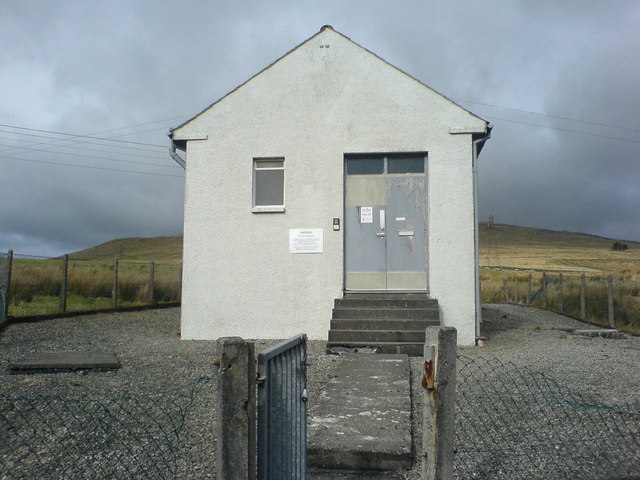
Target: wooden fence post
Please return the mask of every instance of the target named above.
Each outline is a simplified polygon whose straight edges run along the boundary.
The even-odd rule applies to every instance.
[[[150,264],[149,283],[149,297],[148,301],[150,305],[154,305],[155,301],[154,288],[155,266],[155,262],[151,260]]]
[[[256,421],[255,412],[256,390],[255,348],[253,343],[246,341],[239,337],[224,337],[217,340],[217,350],[220,356],[220,369],[218,377],[217,400],[216,405],[218,422],[216,422],[217,454],[217,477],[221,480],[254,480],[256,476]]]
[[[182,281],[183,275],[183,264],[181,261],[179,271],[179,282],[178,297],[178,301],[181,302],[182,298],[182,289],[183,279]]]
[[[613,289],[613,278],[610,274],[608,277],[608,316],[609,326],[614,329],[615,326],[614,312]]]
[[[546,272],[543,272],[542,277],[542,298],[543,308],[547,308],[547,301],[546,282]]]
[[[118,278],[119,262],[117,258],[114,263],[113,275],[112,292],[112,307],[117,309],[118,299]]]
[[[527,298],[527,305],[530,305],[532,300],[532,275],[530,272],[528,279]]]
[[[586,274],[582,272],[581,276],[580,299],[580,318],[584,320],[586,317]]]
[[[66,313],[67,309],[67,300],[68,278],[68,254],[64,254],[62,262],[62,279],[60,297],[60,310],[62,314]]]
[[[9,314],[9,309],[11,293],[12,266],[13,262],[13,257],[14,253],[12,249],[8,250],[6,276],[7,274],[5,285],[5,292],[4,319],[8,318]]]
[[[559,280],[560,300],[559,298],[560,306],[560,312],[564,314],[564,282],[563,275],[561,272],[559,276]]]
[[[515,290],[514,292],[515,296],[514,300],[516,304],[519,304],[519,281],[517,275],[516,275],[515,279],[514,277]]]
[[[457,330],[452,327],[428,327],[426,330],[424,375],[422,383],[424,392],[423,433],[423,452],[424,458],[422,480],[453,480],[454,440],[454,421],[456,378]]]
[[[507,303],[508,303],[509,299],[509,292],[508,279],[504,279],[502,280],[503,286],[503,290],[504,302]]]

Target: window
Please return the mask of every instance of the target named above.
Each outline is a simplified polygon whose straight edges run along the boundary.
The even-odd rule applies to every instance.
[[[256,158],[253,163],[253,212],[284,212],[284,158]]]
[[[425,173],[425,155],[421,155],[417,156],[413,155],[406,155],[404,156],[389,156],[387,159],[387,172],[390,174],[417,173]]]
[[[425,161],[427,156],[426,152],[415,154],[412,153],[383,156],[368,156],[362,155],[346,156],[346,175],[370,175],[393,174],[424,174],[426,166]]]

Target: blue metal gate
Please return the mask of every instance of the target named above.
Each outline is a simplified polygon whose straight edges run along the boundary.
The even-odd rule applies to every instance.
[[[257,450],[258,480],[306,480],[307,474],[306,389],[306,374],[307,338],[305,334],[300,334],[260,353],[258,357],[258,445]]]

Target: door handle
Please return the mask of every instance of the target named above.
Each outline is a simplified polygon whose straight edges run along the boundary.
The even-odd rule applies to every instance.
[[[385,237],[385,233],[383,232],[378,232],[380,233],[376,233],[376,235],[378,238],[382,238]]]

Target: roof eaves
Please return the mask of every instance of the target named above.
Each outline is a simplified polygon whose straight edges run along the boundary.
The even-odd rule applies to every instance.
[[[174,128],[170,129],[169,133],[169,137],[173,138],[173,132],[183,127],[241,88],[255,78],[287,56],[292,53],[317,36],[322,33],[325,29],[329,29],[341,36],[358,47],[372,55],[391,67],[448,101],[455,106],[459,108],[488,125],[489,122],[463,107],[443,94],[437,91],[410,74],[397,67],[375,53],[354,41],[349,37],[336,30],[329,25],[325,25],[315,34],[288,51],[277,59],[226,94],[183,123]]]

